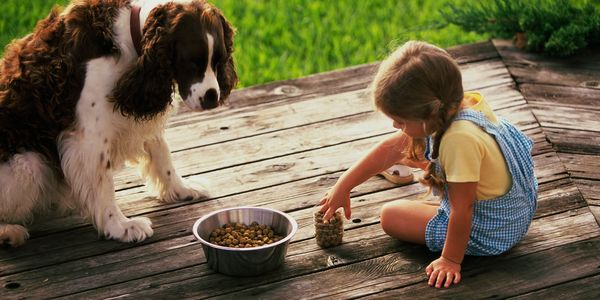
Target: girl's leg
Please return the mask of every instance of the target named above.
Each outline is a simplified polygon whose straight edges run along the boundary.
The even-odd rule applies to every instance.
[[[389,235],[400,240],[425,245],[425,230],[428,222],[437,214],[438,206],[428,203],[406,200],[397,200],[383,205],[380,217],[381,225],[384,231]]]

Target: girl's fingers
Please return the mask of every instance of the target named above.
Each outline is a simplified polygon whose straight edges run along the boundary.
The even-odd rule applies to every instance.
[[[461,275],[460,273],[456,273],[456,275],[454,279],[454,284],[458,284],[461,280]]]
[[[436,278],[437,280],[437,275],[439,271],[437,270],[433,270],[430,274],[429,276],[428,283],[431,286],[433,286],[435,282]]]
[[[323,218],[324,222],[325,220],[329,220],[332,216],[334,214],[335,210],[332,210],[331,207],[328,207],[327,210],[324,215]]]
[[[449,288],[451,284],[453,281],[454,274],[451,272],[447,272],[445,280],[444,288]]]
[[[446,273],[444,272],[438,272],[437,278],[435,286],[436,288],[440,288],[441,287],[443,283],[446,278]]]
[[[426,268],[425,270],[426,272],[427,277],[429,277],[430,276],[433,269],[431,262]]]
[[[343,207],[346,219],[349,220],[351,217],[351,210],[350,205],[348,205]]]
[[[325,198],[321,199],[319,205],[322,205],[326,203],[328,199],[327,197],[323,197]]]
[[[321,203],[322,206],[320,207],[319,212],[324,213],[329,209],[329,206],[325,203]]]
[[[319,210],[319,212],[324,213],[328,210],[328,206],[327,205],[323,205]]]

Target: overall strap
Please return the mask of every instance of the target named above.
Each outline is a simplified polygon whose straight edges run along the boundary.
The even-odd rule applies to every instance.
[[[457,114],[454,121],[463,120],[471,121],[483,129],[487,132],[491,134],[497,133],[497,125],[493,124],[485,115],[483,112],[478,111],[471,109],[461,109]]]
[[[490,134],[494,135],[497,133],[496,126],[487,119],[483,113],[470,109],[463,109],[457,113],[453,121],[464,120],[470,121],[474,123],[483,129]],[[434,141],[432,134],[425,139],[425,146],[424,157],[429,161],[436,161],[432,158],[433,146]]]

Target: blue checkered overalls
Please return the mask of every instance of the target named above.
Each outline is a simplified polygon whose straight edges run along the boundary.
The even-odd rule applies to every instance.
[[[473,208],[472,229],[465,254],[482,256],[495,255],[505,252],[521,240],[527,231],[535,213],[537,197],[537,181],[533,172],[534,167],[531,152],[533,144],[530,139],[506,120],[499,118],[500,124],[496,125],[490,122],[482,112],[469,109],[463,109],[457,115],[455,120],[467,120],[473,122],[495,138],[503,154],[512,178],[512,185],[508,192],[504,195],[494,199],[476,201]],[[449,220],[450,208],[447,185],[437,215],[430,220],[427,225],[425,235],[426,244],[431,251],[438,252],[443,249]],[[431,135],[428,139],[425,154],[426,158],[436,164],[438,175],[445,176],[437,160],[431,160],[431,151],[433,143]]]

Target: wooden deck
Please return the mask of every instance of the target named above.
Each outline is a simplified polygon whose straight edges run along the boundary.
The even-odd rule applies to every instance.
[[[125,244],[101,239],[90,225],[74,217],[34,224],[31,231],[32,237],[25,246],[17,249],[0,248],[0,299],[65,297],[77,299],[116,298],[156,299],[169,298],[239,298],[252,297],[274,299],[320,298],[432,298],[436,297],[477,298],[532,298],[553,297],[591,299],[600,296],[600,77],[600,51],[589,50],[571,59],[552,59],[515,50],[509,41],[493,41],[449,49],[461,64],[466,90],[481,90],[498,114],[512,121],[535,141],[534,156],[540,188],[536,217],[525,239],[508,253],[497,257],[467,257],[463,265],[463,283],[449,289],[437,290],[427,285],[423,268],[436,256],[424,247],[397,241],[385,235],[378,224],[378,213],[382,204],[393,199],[418,197],[425,190],[418,183],[398,188],[376,176],[353,191],[353,220],[346,222],[344,244],[325,250],[318,248],[313,238],[312,214],[319,199],[334,183],[340,174],[385,135],[393,131],[390,122],[374,111],[364,92],[378,64],[370,64],[293,80],[272,83],[235,91],[227,107],[204,113],[182,112],[172,118],[167,133],[176,168],[184,177],[203,177],[210,180],[214,197],[208,200],[164,205],[150,195],[133,170],[122,171],[116,179],[118,201],[127,216],[144,215],[153,220],[155,235],[140,244]],[[288,212],[299,222],[299,229],[290,245],[284,267],[265,275],[251,278],[233,278],[216,273],[208,268],[201,247],[190,232],[196,218],[213,210],[240,205],[266,206]]]

